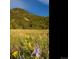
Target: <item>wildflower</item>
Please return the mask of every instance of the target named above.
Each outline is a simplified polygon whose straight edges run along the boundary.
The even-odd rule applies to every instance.
[[[18,51],[15,51],[11,54],[15,57],[17,57],[18,53]]]
[[[30,48],[32,47],[30,42],[28,43]]]
[[[38,46],[36,46],[32,54],[31,53],[31,58],[34,54],[36,56],[35,59],[39,59],[40,55],[40,50]]]

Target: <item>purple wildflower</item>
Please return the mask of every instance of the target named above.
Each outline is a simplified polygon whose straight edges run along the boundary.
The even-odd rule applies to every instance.
[[[34,54],[37,58],[38,57],[40,56],[40,50],[38,46],[36,46],[31,56]]]

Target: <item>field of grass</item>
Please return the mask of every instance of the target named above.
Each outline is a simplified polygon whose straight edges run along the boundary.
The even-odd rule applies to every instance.
[[[47,30],[33,30],[19,29],[11,29],[10,32],[10,51],[11,49],[10,53],[11,51],[10,55],[10,59],[34,59],[37,57],[34,55],[31,57],[33,50],[34,52],[35,46],[36,45],[40,46],[39,47],[40,53],[39,55],[40,55],[39,59],[49,59],[49,31]]]

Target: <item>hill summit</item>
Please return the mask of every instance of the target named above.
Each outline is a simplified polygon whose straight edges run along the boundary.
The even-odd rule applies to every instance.
[[[14,8],[10,10],[10,29],[48,29],[49,27],[49,17],[47,16],[48,17],[42,16],[38,16],[28,12],[28,11],[23,10],[25,9],[18,8]]]

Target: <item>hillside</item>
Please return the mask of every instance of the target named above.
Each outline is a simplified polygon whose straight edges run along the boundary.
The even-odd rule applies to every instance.
[[[15,9],[11,9],[10,12],[10,29],[48,29],[49,27],[49,17],[39,16],[35,15],[24,10],[19,8],[13,8]]]

